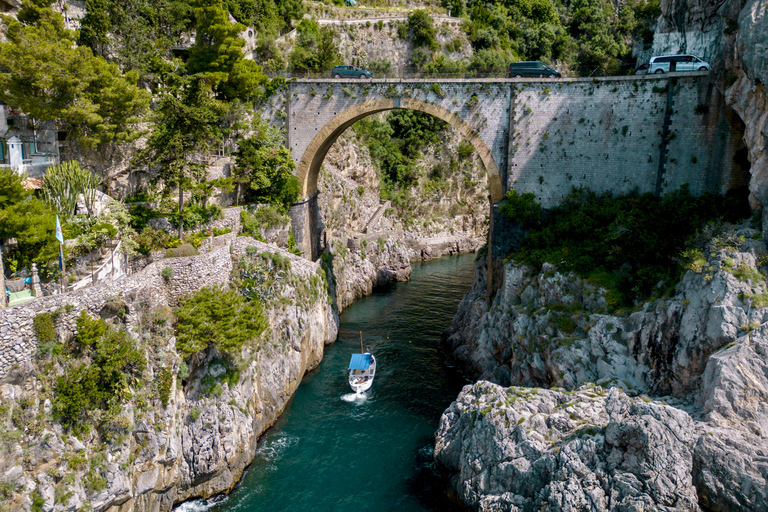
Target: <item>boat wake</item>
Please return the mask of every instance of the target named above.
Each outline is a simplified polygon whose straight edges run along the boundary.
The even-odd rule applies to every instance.
[[[363,401],[367,399],[367,394],[363,393],[349,393],[341,396],[341,400],[348,402],[352,402]]]
[[[226,503],[228,500],[228,496],[224,495],[218,495],[208,499],[200,499],[184,502],[174,509],[174,512],[205,512],[214,507]]]

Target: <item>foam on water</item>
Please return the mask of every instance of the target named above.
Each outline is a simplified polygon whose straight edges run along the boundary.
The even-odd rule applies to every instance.
[[[360,402],[364,401],[368,398],[366,393],[349,393],[341,396],[341,400],[348,402],[356,402],[360,401]]]
[[[184,512],[455,512],[460,510],[446,495],[447,483],[434,468],[433,442],[441,415],[457,396],[466,381],[457,371],[445,368],[438,347],[442,333],[451,320],[464,292],[470,289],[474,268],[474,254],[414,265],[411,282],[397,284],[377,291],[347,308],[341,316],[338,339],[324,350],[323,359],[316,369],[306,374],[295,394],[276,423],[258,442],[258,452],[248,471],[225,505],[206,511],[199,509]],[[372,388],[363,394],[354,393],[347,382],[350,354],[360,351],[360,331],[365,344],[375,354],[380,365]]]
[[[207,499],[203,499],[188,501],[183,503],[174,509],[175,512],[205,512],[218,505],[222,505],[227,502],[229,497],[225,495],[220,495]]]
[[[258,457],[265,461],[272,462],[279,459],[282,454],[289,448],[297,444],[300,440],[296,437],[283,434],[268,439],[257,449],[256,453]],[[191,512],[199,512],[197,511],[188,511]]]

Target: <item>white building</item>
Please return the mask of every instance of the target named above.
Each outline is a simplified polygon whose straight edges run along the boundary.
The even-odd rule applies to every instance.
[[[9,167],[20,173],[25,173],[32,178],[42,176],[48,166],[59,164],[59,145],[55,123],[51,121],[42,122],[29,117],[18,110],[5,105],[0,105],[0,167]]]

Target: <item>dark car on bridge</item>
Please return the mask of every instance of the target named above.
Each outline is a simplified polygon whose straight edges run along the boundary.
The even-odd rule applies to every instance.
[[[352,65],[340,65],[334,67],[331,73],[331,77],[336,78],[350,77],[353,78],[359,78],[363,79],[368,78],[368,79],[372,78],[372,73]]]
[[[536,61],[512,62],[509,67],[509,77],[542,77],[557,78],[561,77],[561,73],[558,71],[541,62]]]

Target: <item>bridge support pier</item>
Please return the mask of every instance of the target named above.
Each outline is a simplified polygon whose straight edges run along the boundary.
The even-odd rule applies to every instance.
[[[291,220],[291,227],[293,232],[296,245],[300,250],[304,258],[314,261],[320,256],[320,238],[321,226],[318,202],[318,194],[316,193],[307,198],[291,206],[288,213]]]

